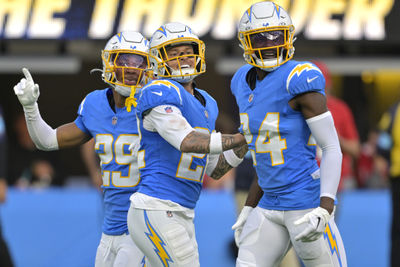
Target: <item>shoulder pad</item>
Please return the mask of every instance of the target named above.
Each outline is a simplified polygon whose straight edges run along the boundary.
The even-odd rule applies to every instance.
[[[289,94],[294,95],[300,94],[308,91],[319,90],[325,90],[325,80],[322,73],[318,67],[313,64],[308,62],[303,62],[305,63],[300,63],[294,66],[287,77],[286,84],[286,88]]]

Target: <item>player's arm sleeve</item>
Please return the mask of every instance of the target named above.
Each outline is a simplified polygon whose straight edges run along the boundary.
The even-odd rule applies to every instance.
[[[41,116],[36,102],[33,106],[25,106],[24,110],[26,122],[29,134],[32,140],[38,149],[46,151],[58,150],[58,142],[57,138],[56,129],[54,129],[45,122]]]
[[[320,166],[321,174],[321,197],[324,196],[335,199],[340,179],[341,172],[342,156],[338,136],[336,131],[331,113],[328,111],[324,113],[306,120],[311,132],[322,152],[322,157]]]
[[[180,150],[181,144],[183,140],[190,132],[195,131],[187,121],[182,115],[180,109],[174,106],[168,105],[161,105],[154,108],[144,117],[143,122],[143,126],[146,130],[154,132],[158,132],[165,140],[177,149]]]

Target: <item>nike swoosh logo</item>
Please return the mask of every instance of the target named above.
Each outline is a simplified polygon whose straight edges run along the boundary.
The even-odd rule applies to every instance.
[[[151,91],[153,92],[151,93],[158,95],[158,96],[162,96],[162,91],[158,92]]]
[[[311,79],[307,77],[307,82],[309,83],[316,79],[317,78],[319,77],[317,76],[316,76],[312,78]]]

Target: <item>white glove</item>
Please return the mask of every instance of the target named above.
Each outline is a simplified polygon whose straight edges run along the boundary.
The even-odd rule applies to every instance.
[[[317,240],[324,232],[327,224],[330,220],[331,216],[327,210],[321,207],[317,207],[303,216],[303,217],[299,219],[294,222],[295,225],[299,225],[304,223],[308,223],[307,224],[306,228],[299,234],[295,237],[296,241],[300,240],[303,242],[311,242]]]
[[[15,86],[14,87],[14,91],[18,98],[22,106],[31,106],[35,104],[40,94],[38,84],[35,84],[31,75],[28,69],[27,68],[23,68],[22,70],[26,78],[22,78],[19,83]]]
[[[239,247],[239,239],[243,229],[243,227],[250,213],[253,209],[252,207],[248,206],[244,206],[239,215],[237,220],[233,226],[232,225],[232,230],[234,230],[234,236],[236,245]]]

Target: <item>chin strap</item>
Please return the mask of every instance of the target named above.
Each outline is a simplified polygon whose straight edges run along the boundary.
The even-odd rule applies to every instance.
[[[126,108],[127,106],[127,111],[130,112],[131,112],[131,106],[133,105],[135,107],[137,106],[137,102],[135,96],[136,91],[136,87],[132,87],[131,91],[130,96],[126,98],[125,103]]]

